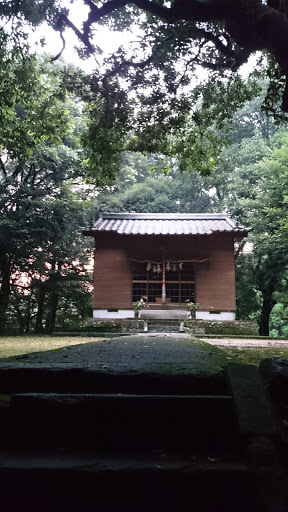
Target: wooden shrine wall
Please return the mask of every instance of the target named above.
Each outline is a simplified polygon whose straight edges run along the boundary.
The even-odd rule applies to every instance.
[[[114,308],[122,309],[131,308],[132,294],[132,283],[129,259],[163,261],[165,252],[165,260],[194,260],[209,259],[209,262],[195,263],[196,285],[196,301],[200,303],[201,309],[228,311],[234,311],[236,306],[235,289],[234,236],[228,233],[190,237],[186,236],[172,236],[120,235],[112,233],[97,233],[95,240],[96,249],[95,254],[94,285],[93,308]]]

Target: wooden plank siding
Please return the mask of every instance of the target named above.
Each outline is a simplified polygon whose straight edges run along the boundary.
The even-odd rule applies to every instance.
[[[227,311],[235,311],[236,307],[235,273],[235,268],[234,253],[230,250],[218,250],[211,251],[211,262],[209,267],[199,265],[196,274],[197,283],[196,296],[196,300],[201,304],[201,310],[210,310],[212,307],[214,310]]]
[[[131,258],[139,260],[151,260],[162,261],[165,249],[165,260],[200,259],[211,258],[210,262],[195,264],[196,284],[196,301],[200,303],[200,309],[209,310],[234,311],[236,306],[235,279],[234,244],[233,233],[221,233],[212,235],[196,236],[188,236],[176,235],[172,236],[120,235],[115,233],[99,232],[95,236],[96,247],[95,254],[93,308],[114,308],[122,309],[131,308],[132,296],[132,279],[130,267]]]
[[[131,277],[127,256],[124,250],[116,249],[102,249],[95,252],[93,308],[94,309],[99,307],[108,309],[111,308],[123,309],[130,308],[132,300]]]

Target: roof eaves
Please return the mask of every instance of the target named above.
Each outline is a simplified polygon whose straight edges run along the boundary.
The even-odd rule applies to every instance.
[[[161,213],[103,213],[102,216],[103,220],[106,219],[116,219],[147,220],[185,220],[183,219],[192,220],[205,220],[212,219],[210,220],[224,219],[228,216],[222,213],[221,214],[215,213],[203,213],[199,214],[195,213],[191,214],[179,213],[169,213],[165,214]]]

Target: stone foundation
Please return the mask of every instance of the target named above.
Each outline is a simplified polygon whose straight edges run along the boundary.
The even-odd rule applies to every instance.
[[[259,336],[258,327],[255,322],[243,321],[207,321],[180,317],[179,318],[172,316],[166,318],[158,319],[149,314],[149,310],[145,310],[145,315],[141,318],[127,318],[106,320],[88,319],[86,328],[82,331],[91,331],[107,333],[119,332],[120,333],[155,332],[187,332],[187,334],[204,335],[235,336]]]
[[[189,319],[184,322],[184,328],[186,333],[193,334],[213,335],[234,336],[259,336],[258,326],[256,322],[244,321],[234,321],[230,322],[226,321],[225,322],[221,321],[205,321],[194,319]]]

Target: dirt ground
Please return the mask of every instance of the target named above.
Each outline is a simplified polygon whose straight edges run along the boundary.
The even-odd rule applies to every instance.
[[[258,348],[262,347],[263,348],[288,348],[288,340],[282,339],[250,338],[207,338],[203,337],[201,339],[209,344],[217,346],[230,347],[241,347]]]

